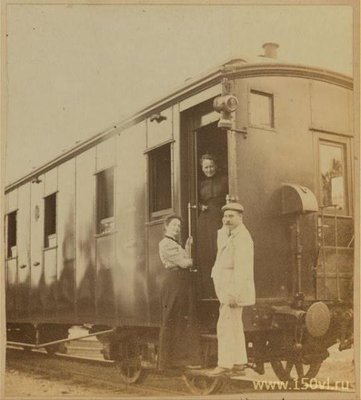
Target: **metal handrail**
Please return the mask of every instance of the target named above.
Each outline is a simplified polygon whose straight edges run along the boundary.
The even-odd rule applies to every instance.
[[[71,342],[70,341],[82,339],[94,336],[101,335],[113,332],[115,331],[115,329],[111,329],[109,330],[101,331],[85,335],[80,336],[75,338],[70,338],[53,341],[41,344],[33,344],[17,342],[7,341],[7,345],[13,345],[18,346],[36,348],[34,349],[45,347],[61,343]]]
[[[341,300],[340,289],[339,267],[338,264],[338,226],[337,209],[338,209],[337,205],[334,205],[335,233],[335,248],[336,272],[336,281],[337,293],[337,297],[339,301]]]
[[[334,247],[335,251],[335,256],[336,261],[335,265],[336,269],[336,282],[337,298],[339,302],[341,300],[340,277],[338,261],[339,248],[338,243],[338,215],[337,211],[339,205],[333,204],[325,206],[321,206],[321,232],[322,254],[322,259],[324,276],[324,280],[325,294],[327,290],[327,276],[326,272],[325,251],[326,247],[324,237],[324,208],[329,207],[333,207],[334,211],[334,239],[335,241],[334,246],[329,247]],[[352,238],[351,240],[347,247],[349,246],[352,241]]]

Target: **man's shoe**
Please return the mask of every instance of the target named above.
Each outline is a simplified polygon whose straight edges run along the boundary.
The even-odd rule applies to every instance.
[[[236,371],[245,371],[247,367],[247,365],[243,364],[234,364],[234,365],[232,369]]]
[[[254,371],[261,375],[264,375],[265,373],[264,363],[262,362],[256,362],[255,366],[254,367]]]
[[[244,376],[246,375],[245,371],[247,367],[245,366],[247,365],[239,364],[235,364],[232,369],[232,373],[233,372],[238,376]]]
[[[224,368],[224,367],[217,366],[216,368],[208,373],[207,374],[207,375],[212,377],[221,376],[232,372],[232,369],[228,368]]]

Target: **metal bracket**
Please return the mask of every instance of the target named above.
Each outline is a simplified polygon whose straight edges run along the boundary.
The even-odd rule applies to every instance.
[[[239,133],[243,134],[244,139],[247,139],[248,132],[246,127],[242,128],[244,129],[238,129],[234,128],[230,130],[237,133]]]

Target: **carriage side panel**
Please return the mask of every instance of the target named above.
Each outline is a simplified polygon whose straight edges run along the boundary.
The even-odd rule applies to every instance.
[[[7,194],[5,198],[5,209],[6,213],[9,213],[13,211],[17,210],[18,206],[18,191],[16,188],[8,193]]]
[[[95,287],[96,271],[94,234],[95,235],[94,213],[95,179],[94,180],[95,166],[95,149],[92,148],[76,157],[76,296],[77,318],[79,322],[85,322],[94,321],[95,317]]]
[[[163,270],[164,268],[159,258],[159,243],[163,236],[163,223],[160,221],[148,226],[147,234],[148,238],[148,246],[147,250],[149,267],[148,271],[149,281],[149,293],[150,319],[151,323],[155,324],[159,324],[161,311],[160,306],[160,294],[163,276]]]
[[[293,235],[292,228],[293,221],[282,215],[280,199],[277,193],[283,183],[297,183],[314,190],[314,169],[312,155],[313,140],[309,132],[310,113],[309,96],[309,85],[307,80],[281,77],[240,79],[235,87],[243,105],[238,112],[236,120],[239,126],[248,126],[248,136],[246,140],[240,135],[236,136],[237,158],[237,186],[235,190],[241,202],[245,207],[245,223],[249,228],[255,243],[255,276],[257,297],[286,297],[291,295],[294,288],[294,279],[293,266],[294,258],[291,244]],[[272,100],[269,113],[272,113],[269,121],[258,120],[259,116],[251,97],[254,93]],[[304,243],[305,247],[314,248],[315,235],[311,235],[308,243]],[[305,286],[304,291],[310,292]]]
[[[75,315],[75,260],[76,252],[75,229],[76,216],[75,209],[75,159],[72,159],[58,166],[58,180],[59,184],[58,201],[58,214],[57,223],[58,227],[57,231],[58,241],[57,264],[57,307],[58,317],[61,321],[66,320]]]
[[[95,290],[96,318],[97,323],[109,323],[109,320],[114,320],[115,316],[114,281],[115,255],[115,235],[114,212],[114,172],[116,156],[116,141],[114,136],[96,145],[95,196],[95,226],[96,232],[95,236],[96,270],[96,286]]]
[[[255,242],[255,278],[258,297],[270,297],[289,296],[298,291],[296,283],[296,216],[282,215],[282,203],[278,192],[283,183],[295,183],[307,187],[317,195],[320,205],[319,184],[315,147],[313,123],[335,132],[339,131],[345,132],[350,129],[349,112],[349,91],[327,83],[312,82],[306,79],[279,77],[272,78],[256,78],[240,80],[235,86],[243,105],[238,111],[235,125],[248,127],[248,137],[245,141],[241,135],[236,136],[237,156],[237,186],[235,190],[246,209],[245,222],[252,234]],[[317,213],[300,216],[300,237],[302,249],[302,261],[301,290],[310,298],[314,298],[316,294],[315,268],[317,263]],[[272,99],[272,125],[257,124],[258,110],[252,109],[251,91]],[[340,108],[329,118],[328,106],[332,109]],[[326,95],[315,94],[315,87]],[[314,106],[312,102],[315,97],[317,100]],[[321,109],[321,96],[324,103]]]
[[[352,97],[352,91],[318,82],[312,82],[311,89],[311,106],[312,120],[311,129],[314,140],[314,151],[316,163],[316,191],[319,203],[323,210],[319,216],[319,241],[320,247],[316,273],[316,281],[317,299],[329,300],[340,299],[351,302],[353,295],[354,240],[353,201],[353,143],[352,112],[353,108]]]
[[[30,272],[31,268],[30,259],[30,234],[31,230],[30,223],[30,192],[31,184],[28,183],[18,188],[19,199],[19,207],[17,225],[18,251],[18,263],[19,267],[18,272],[18,281],[17,302],[18,318],[20,319],[28,317],[28,312],[30,297]]]
[[[353,108],[352,99],[352,91],[337,86],[315,81],[310,81],[311,124],[311,128],[329,132],[340,133],[344,135],[352,135],[353,129],[353,121],[352,112]]]
[[[57,202],[58,198],[58,167],[52,169],[44,174],[44,197],[42,201],[44,202],[44,225],[42,229],[44,230],[44,241],[41,246],[43,251],[43,261],[44,265],[43,269],[42,290],[41,290],[44,314],[44,318],[51,321],[56,316],[57,310],[57,253],[58,249],[57,244],[57,234],[58,206]]]
[[[42,290],[44,285],[43,262],[44,224],[44,203],[43,199],[44,193],[44,175],[40,175],[37,182],[31,183],[31,293],[30,297],[31,299],[30,304],[31,314],[33,319],[43,319],[43,311]]]
[[[158,245],[164,234],[163,227],[163,221],[166,216],[172,213],[175,213],[179,204],[179,193],[176,189],[179,185],[178,177],[179,171],[175,166],[179,163],[179,135],[179,126],[175,126],[179,121],[179,116],[177,107],[171,107],[162,111],[161,115],[168,118],[159,123],[149,118],[147,120],[147,146],[146,150],[147,164],[147,220],[146,227],[148,266],[148,287],[149,301],[150,323],[158,326],[160,318],[160,293],[162,282],[164,268],[159,257],[159,249]],[[157,164],[156,160],[160,160],[168,151],[169,163],[161,164]],[[164,188],[160,181],[170,178],[170,185]],[[165,149],[165,153],[161,155],[156,153],[162,148]],[[154,208],[154,198],[159,203]],[[164,203],[166,193],[168,196]]]
[[[146,122],[141,122],[120,133],[117,139],[117,166],[115,176],[115,194],[116,202],[115,209],[117,234],[115,247],[116,259],[116,265],[114,271],[114,283],[118,325],[144,325],[148,323],[147,277],[145,223],[146,219],[146,157],[144,153],[146,137]]]

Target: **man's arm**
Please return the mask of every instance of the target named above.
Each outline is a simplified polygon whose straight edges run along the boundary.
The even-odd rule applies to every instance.
[[[235,245],[234,254],[234,277],[232,294],[231,299],[232,304],[236,303],[238,305],[251,305],[255,303],[254,273],[254,248],[253,241],[249,233],[246,232],[239,237],[238,237],[234,244]]]

